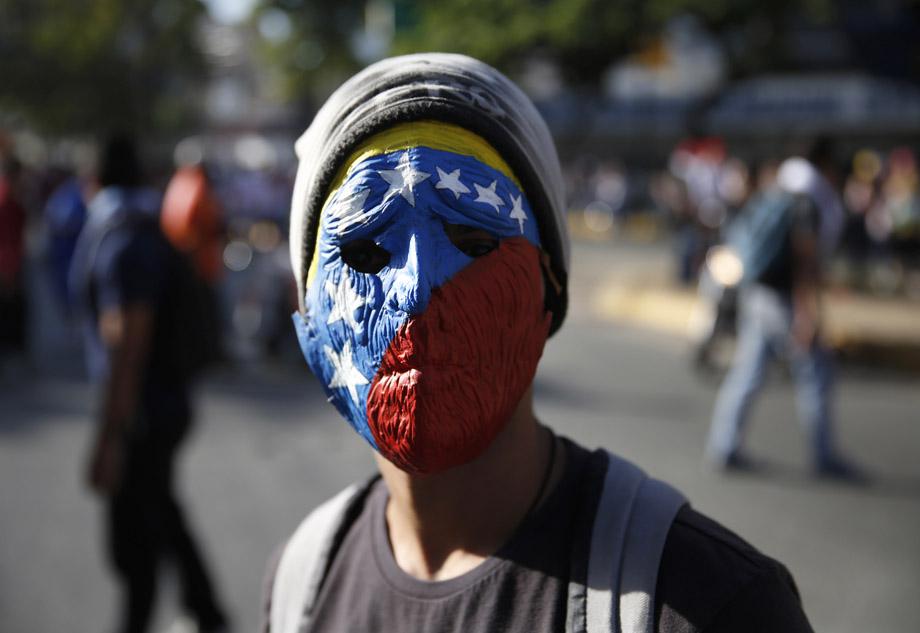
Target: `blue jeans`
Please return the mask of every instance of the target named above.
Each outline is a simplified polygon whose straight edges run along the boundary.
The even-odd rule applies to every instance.
[[[834,459],[831,432],[830,400],[833,380],[830,354],[817,342],[809,349],[803,349],[791,343],[792,307],[789,300],[771,288],[756,283],[742,290],[740,297],[740,320],[738,344],[733,364],[720,389],[716,402],[708,439],[707,453],[712,460],[722,465],[741,448],[745,424],[750,408],[763,383],[769,361],[776,356],[788,358],[795,383],[797,408],[800,422],[810,441],[813,461],[819,467]]]

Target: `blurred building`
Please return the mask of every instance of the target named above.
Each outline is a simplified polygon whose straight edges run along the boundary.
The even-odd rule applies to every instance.
[[[658,165],[684,136],[717,136],[747,153],[746,158],[774,157],[788,152],[796,140],[817,135],[831,135],[851,151],[870,144],[886,148],[920,142],[920,23],[908,3],[891,2],[875,5],[853,2],[840,2],[833,20],[817,22],[794,13],[787,16],[771,60],[761,65],[770,70],[750,74],[741,67],[741,59],[760,39],[770,37],[770,24],[739,26],[716,32],[688,15],[673,18],[660,34],[630,56],[611,65],[604,78],[602,94],[574,95],[563,90],[539,103],[558,138],[564,158],[586,152],[603,157],[615,156],[636,165]]]

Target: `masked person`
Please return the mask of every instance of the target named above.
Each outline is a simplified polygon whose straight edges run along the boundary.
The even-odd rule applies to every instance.
[[[535,418],[531,384],[546,338],[559,328],[565,315],[569,244],[564,219],[560,167],[547,128],[531,103],[510,81],[489,66],[459,55],[425,54],[382,60],[346,82],[327,102],[297,145],[300,163],[292,204],[291,252],[301,305],[293,319],[305,358],[342,415],[375,451],[381,477],[350,487],[309,515],[280,551],[269,576],[264,629],[277,633],[304,631],[608,631],[621,621],[624,631],[810,631],[793,582],[786,569],[689,507],[680,493],[605,451],[591,452],[555,434]]]

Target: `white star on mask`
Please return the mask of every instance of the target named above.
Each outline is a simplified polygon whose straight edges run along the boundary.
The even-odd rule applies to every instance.
[[[348,275],[348,269],[344,267],[337,287],[331,280],[326,280],[324,286],[326,291],[332,300],[332,306],[326,324],[331,324],[342,319],[354,330],[359,326],[354,316],[355,310],[366,304],[366,299],[352,288]]]
[[[479,194],[475,201],[484,203],[493,207],[498,214],[499,212],[499,206],[504,206],[504,201],[497,195],[496,190],[497,181],[493,181],[489,187],[483,187],[478,184],[474,183],[474,186]]]
[[[369,384],[367,380],[359,371],[354,364],[351,348],[351,342],[346,340],[340,355],[330,346],[324,346],[325,353],[334,370],[333,376],[329,384],[329,389],[346,388],[355,404],[358,404],[357,385]]]
[[[398,162],[395,170],[381,170],[377,172],[390,186],[385,195],[386,198],[396,194],[401,195],[408,201],[411,206],[415,207],[414,186],[419,183],[430,177],[430,174],[416,170],[414,166],[409,162],[409,157],[408,152],[403,153]]]
[[[523,196],[510,196],[513,203],[513,207],[509,217],[518,221],[521,233],[522,235],[524,232],[524,222],[528,219],[526,213],[523,208],[522,205]]]
[[[337,194],[336,199],[329,211],[330,218],[341,221],[334,232],[338,234],[342,232],[349,226],[362,222],[369,214],[364,212],[364,206],[371,190],[366,188],[359,190],[353,190],[346,192],[341,191]]]
[[[461,193],[470,193],[469,188],[464,185],[460,180],[460,170],[459,168],[449,173],[443,171],[440,167],[436,167],[440,179],[436,186],[437,189],[447,189],[453,193],[458,200]]]

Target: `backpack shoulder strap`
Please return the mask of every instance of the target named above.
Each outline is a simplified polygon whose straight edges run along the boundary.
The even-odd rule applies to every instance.
[[[749,282],[757,279],[770,265],[781,252],[785,239],[785,235],[791,225],[792,217],[791,210],[796,202],[796,196],[778,189],[774,189],[765,193],[757,195],[745,205],[729,231],[730,238],[733,246],[740,254],[744,267],[744,280]]]
[[[654,633],[654,619],[655,591],[660,563],[669,530],[680,508],[686,504],[686,500],[681,493],[667,484],[656,479],[646,478],[639,491],[630,521],[629,535],[623,555],[620,574],[619,613],[622,633]]]
[[[585,629],[587,633],[651,633],[653,629],[654,594],[661,555],[669,529],[678,511],[687,502],[680,493],[665,483],[649,478],[638,466],[607,452],[608,464],[591,534],[585,595]]]
[[[269,619],[271,633],[298,633],[305,630],[311,620],[311,613],[340,534],[354,516],[353,510],[362,503],[376,477],[366,482],[353,484],[312,511],[301,523],[284,547],[271,588],[271,597]]]

